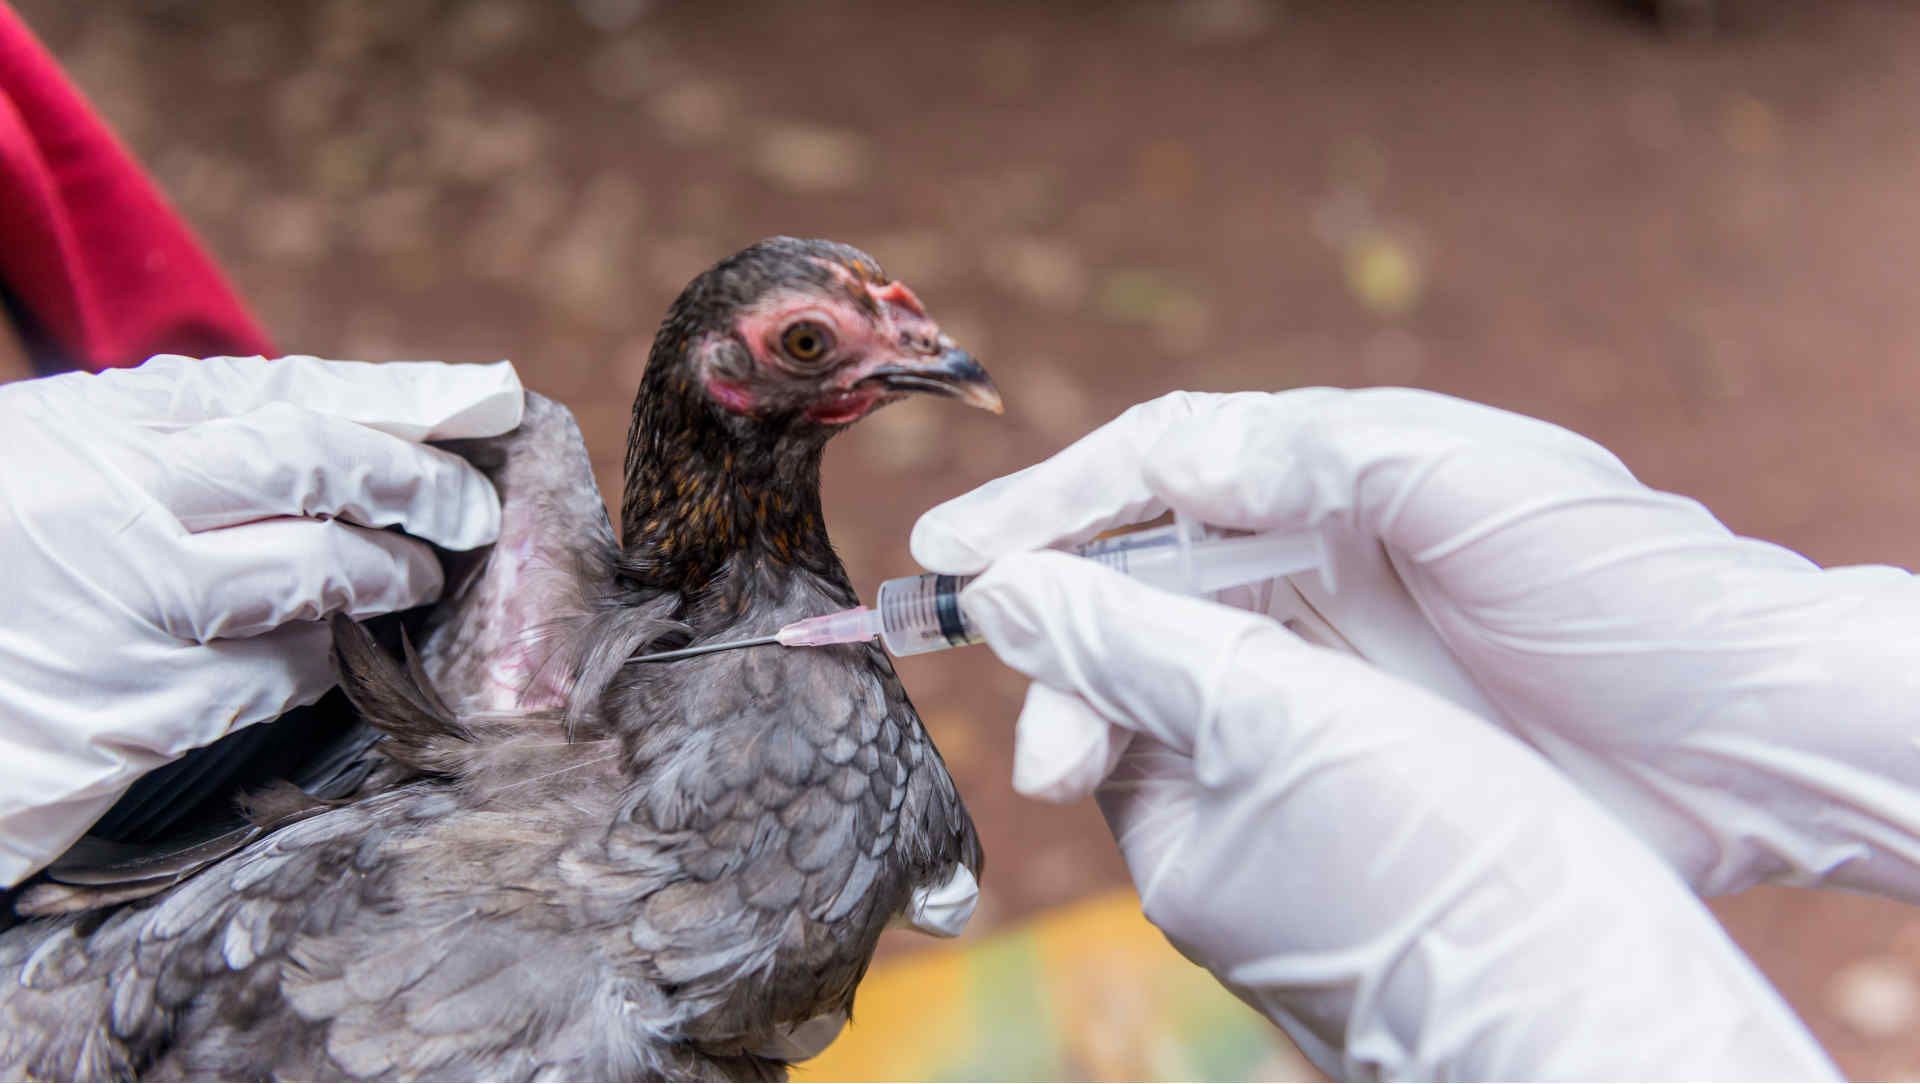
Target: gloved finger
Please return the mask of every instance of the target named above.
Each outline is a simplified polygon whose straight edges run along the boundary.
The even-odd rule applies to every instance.
[[[201,531],[278,516],[338,516],[369,527],[393,526],[449,549],[466,550],[495,541],[500,527],[500,502],[494,487],[480,471],[456,455],[287,403],[271,403],[237,417],[217,419],[154,438],[143,449],[148,456],[141,469],[147,489],[191,531]]]
[[[1109,723],[1078,696],[1035,681],[1031,684],[1016,727],[1013,774],[1014,791],[1031,798],[1059,804],[1071,803],[1092,794],[1112,770],[1134,735]]]
[[[1169,425],[1145,457],[1144,480],[1150,493],[1172,508],[1207,523],[1235,528],[1292,530],[1321,526],[1331,519],[1359,523],[1390,544],[1411,549],[1432,543],[1432,521],[1404,515],[1407,496],[1415,486],[1457,474],[1468,485],[1447,504],[1457,513],[1449,519],[1476,519],[1488,510],[1537,500],[1542,493],[1565,493],[1570,479],[1603,489],[1645,491],[1618,460],[1596,443],[1551,423],[1434,393],[1390,388],[1326,394],[1307,401],[1290,395],[1236,397],[1206,414]]]
[[[1150,735],[1183,754],[1195,755],[1198,735],[1210,728],[1222,685],[1242,651],[1306,650],[1296,639],[1268,619],[1210,602],[1162,592],[1088,561],[1055,552],[1041,551],[1004,556],[961,593],[963,611],[1004,663],[1043,684],[1078,695],[1100,718]],[[1233,756],[1240,739],[1211,743],[1214,753]]]
[[[151,594],[154,623],[178,639],[204,643],[217,639],[249,637],[294,622],[317,621],[340,611],[359,618],[410,608],[436,599],[443,588],[443,571],[429,546],[394,532],[359,527],[344,522],[284,518],[264,520],[190,535],[181,540],[177,558],[153,570],[142,580]]]
[[[237,729],[281,716],[291,708],[317,701],[334,683],[328,650],[332,635],[325,623],[296,622],[244,640],[223,640],[193,648],[156,644],[143,649],[142,664],[105,672],[66,693],[63,706],[81,725],[58,727],[12,727],[0,732],[0,885],[13,885],[65,852],[142,774]],[[155,682],[155,671],[180,674],[180,680]],[[144,710],[129,714],[122,706],[137,700]]]
[[[89,409],[113,415],[131,423],[166,430],[214,419],[246,414],[272,403],[294,403],[312,412],[359,423],[406,440],[417,441],[496,436],[518,426],[524,406],[524,392],[510,362],[453,365],[437,362],[391,362],[376,364],[294,356],[271,360],[257,357],[196,359],[161,354],[136,368],[52,378],[57,381],[76,380],[79,400]]]
[[[1243,396],[1176,392],[1133,407],[1042,463],[991,482],[926,512],[913,527],[910,545],[915,561],[931,570],[955,574],[977,572],[1000,555],[1086,540],[1105,530],[1150,519],[1167,509],[1143,482],[1144,455],[1169,426],[1212,410],[1221,402]],[[1247,397],[1267,398],[1257,393],[1244,393]]]
[[[291,708],[318,701],[336,682],[330,656],[332,633],[326,621],[295,620],[247,637],[217,639],[190,648],[167,648],[170,666],[195,677],[155,690],[150,677],[142,693],[170,711],[159,712],[122,731],[102,731],[88,736],[97,758],[99,748],[111,746],[135,775],[244,727],[278,718]]]

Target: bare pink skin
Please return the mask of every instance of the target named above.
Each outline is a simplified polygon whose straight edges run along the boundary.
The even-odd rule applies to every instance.
[[[847,425],[902,394],[863,381],[884,365],[923,363],[950,346],[917,297],[904,283],[861,281],[841,269],[844,284],[870,298],[877,313],[849,297],[822,296],[818,293],[791,291],[774,294],[741,315],[734,328],[748,347],[759,372],[774,382],[808,381],[815,387],[816,399],[805,409],[808,418],[825,425]],[[822,325],[833,336],[834,348],[816,364],[804,365],[787,356],[780,345],[783,332],[802,319]],[[708,374],[705,379],[706,392],[725,409],[736,414],[752,414],[762,399],[749,383]]]
[[[709,376],[704,383],[710,396],[731,412],[738,414],[752,414],[758,402],[751,391],[739,382]]]

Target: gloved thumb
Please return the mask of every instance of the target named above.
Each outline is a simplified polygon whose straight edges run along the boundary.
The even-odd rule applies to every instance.
[[[1292,450],[1302,406],[1280,396],[1244,396],[1223,400],[1205,416],[1184,418],[1168,426],[1143,458],[1143,480],[1148,490],[1168,507],[1204,523],[1230,528],[1295,530],[1318,525],[1311,517],[1327,502],[1314,500],[1313,476],[1301,469]]]
[[[1616,458],[1588,439],[1549,423],[1434,393],[1386,388],[1302,398],[1296,393],[1225,397],[1206,414],[1182,418],[1166,426],[1143,458],[1142,479],[1153,498],[1171,509],[1212,525],[1253,530],[1323,529],[1330,521],[1352,524],[1409,554],[1450,546],[1494,516],[1537,505],[1545,493],[1612,499],[1646,490]]]
[[[1233,756],[1239,741],[1232,735],[1212,731],[1202,743],[1196,739],[1213,726],[1224,683],[1248,641],[1260,641],[1262,646],[1305,647],[1268,618],[1151,588],[1089,561],[1056,552],[1035,552],[1003,557],[961,594],[962,610],[1004,663],[1054,690],[1076,695],[1101,719],[1151,736],[1183,754],[1194,755],[1198,743],[1207,747],[1196,770],[1205,778],[1213,755]]]

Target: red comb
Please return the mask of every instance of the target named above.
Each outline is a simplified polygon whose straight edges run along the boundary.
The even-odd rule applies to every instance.
[[[914,293],[904,284],[896,281],[880,285],[870,285],[868,289],[871,295],[877,302],[899,306],[918,316],[926,316],[923,305]]]

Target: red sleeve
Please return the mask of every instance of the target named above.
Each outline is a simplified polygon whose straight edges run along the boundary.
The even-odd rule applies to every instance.
[[[197,356],[273,354],[271,343],[190,231],[5,0],[0,0],[0,288],[38,366],[94,368],[133,365],[158,352]]]

